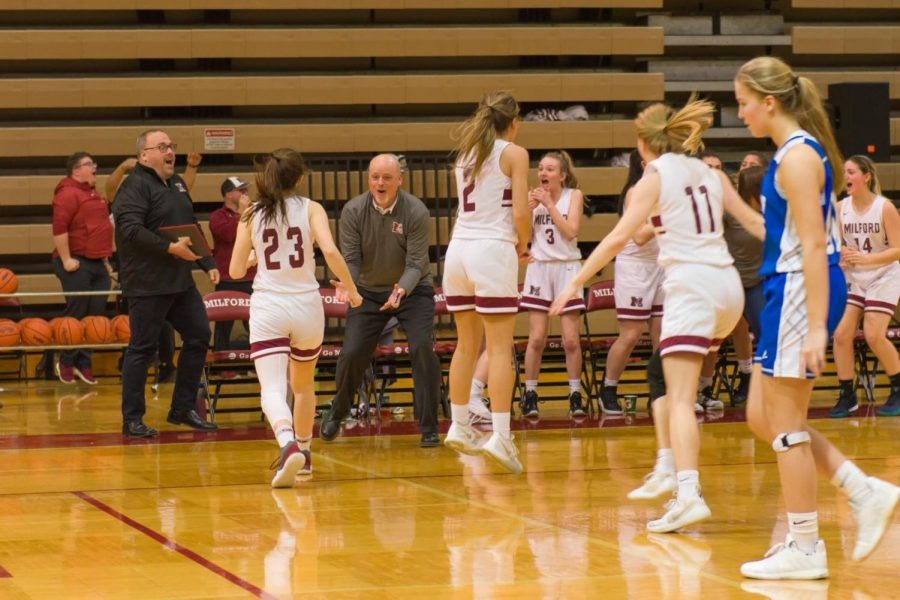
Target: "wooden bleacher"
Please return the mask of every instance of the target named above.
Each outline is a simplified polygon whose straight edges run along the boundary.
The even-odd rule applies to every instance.
[[[133,154],[136,134],[150,127],[164,127],[179,145],[179,172],[187,151],[205,154],[193,195],[201,222],[220,202],[218,187],[225,176],[235,174],[252,181],[251,157],[280,146],[294,146],[312,162],[307,194],[325,203],[334,222],[342,203],[365,188],[363,166],[372,152],[402,151],[412,163],[405,186],[428,203],[434,219],[432,256],[437,260],[448,239],[455,192],[445,169],[452,126],[468,115],[484,90],[512,89],[526,111],[584,104],[591,118],[583,122],[524,122],[518,141],[532,152],[532,163],[547,149],[566,148],[574,154],[583,188],[597,214],[585,219],[580,239],[586,250],[605,235],[616,219],[610,212],[624,177],[624,169],[610,166],[610,159],[634,146],[633,116],[645,102],[666,99],[678,104],[697,88],[723,107],[707,145],[733,165],[747,149],[772,150],[766,142],[752,139],[736,118],[731,77],[747,55],[770,53],[782,56],[826,91],[830,82],[888,81],[892,98],[891,144],[900,147],[900,70],[896,69],[900,29],[889,16],[900,0],[623,0],[127,0],[0,0],[0,69],[0,212],[0,264],[18,269],[23,292],[59,289],[48,262],[50,201],[67,155],[76,150],[92,151],[100,164],[98,187],[121,160]],[[209,150],[203,132],[218,128],[235,129],[235,150]],[[877,165],[887,195],[900,191],[900,159]]]

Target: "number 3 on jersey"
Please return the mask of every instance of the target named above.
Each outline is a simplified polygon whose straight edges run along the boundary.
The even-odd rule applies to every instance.
[[[262,233],[262,237],[263,241],[266,246],[264,250],[264,258],[265,264],[268,270],[279,270],[282,264],[272,256],[278,251],[279,246],[278,231],[272,228],[265,228]],[[287,240],[294,240],[294,253],[288,256],[288,262],[291,268],[299,268],[303,266],[304,262],[302,231],[300,227],[289,227],[286,232]]]

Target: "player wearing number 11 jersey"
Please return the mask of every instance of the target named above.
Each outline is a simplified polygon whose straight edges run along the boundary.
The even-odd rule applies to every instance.
[[[666,512],[662,517],[647,524],[648,530],[659,533],[674,531],[707,518],[712,514],[700,494],[698,467],[699,437],[694,410],[699,375],[703,359],[734,327],[741,315],[743,304],[743,288],[723,237],[722,215],[725,208],[750,232],[760,239],[764,237],[763,218],[742,201],[723,172],[709,168],[698,159],[685,156],[702,148],[701,133],[712,124],[713,103],[692,99],[678,112],[662,103],[643,110],[635,120],[638,136],[637,149],[647,164],[643,177],[632,189],[628,205],[615,228],[596,248],[572,282],[553,303],[551,314],[557,313],[581,288],[585,282],[608,263],[648,218],[654,226],[659,246],[659,264],[665,268],[665,298],[660,347],[667,388],[666,401],[677,480],[676,498],[666,505]]]
[[[324,333],[324,310],[315,273],[313,242],[319,246],[329,267],[340,280],[331,282],[348,294],[351,306],[357,306],[362,302],[344,259],[333,241],[326,213],[320,204],[296,194],[306,170],[301,154],[289,149],[277,149],[258,167],[256,200],[242,216],[238,228],[229,271],[233,278],[243,277],[251,260],[251,251],[255,253],[258,264],[250,306],[250,337],[251,353],[260,382],[262,409],[274,432],[281,452],[273,467],[276,472],[272,482],[272,487],[291,487],[298,472],[311,473],[310,447],[315,407],[314,370]],[[290,385],[295,397],[293,416],[288,406],[286,373],[290,362]]]

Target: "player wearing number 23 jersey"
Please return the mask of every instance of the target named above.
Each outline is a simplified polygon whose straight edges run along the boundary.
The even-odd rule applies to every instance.
[[[317,357],[324,333],[324,311],[315,272],[315,263],[309,221],[309,206],[312,200],[299,196],[291,196],[284,199],[285,213],[265,222],[260,211],[253,215],[251,225],[252,244],[257,254],[258,268],[253,284],[254,293],[251,297],[250,331],[251,357],[256,358],[274,353],[290,353],[295,360],[310,360]]]

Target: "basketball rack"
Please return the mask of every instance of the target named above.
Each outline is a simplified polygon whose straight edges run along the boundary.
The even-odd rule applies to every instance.
[[[25,357],[29,353],[36,353],[51,350],[66,350],[77,348],[96,350],[120,350],[126,348],[128,344],[118,343],[107,343],[105,344],[89,344],[67,345],[50,344],[46,345],[23,345],[0,347],[0,355],[9,353],[17,360],[18,368],[14,371],[0,371],[0,375],[8,375],[15,374],[17,379],[21,381],[23,372],[27,373]],[[33,298],[63,296],[117,296],[122,294],[121,289],[113,289],[106,291],[89,291],[67,292],[62,291],[42,292],[28,292],[0,293],[0,305],[4,304],[21,309],[21,303],[17,301],[22,298]],[[12,302],[4,303],[9,298]]]

